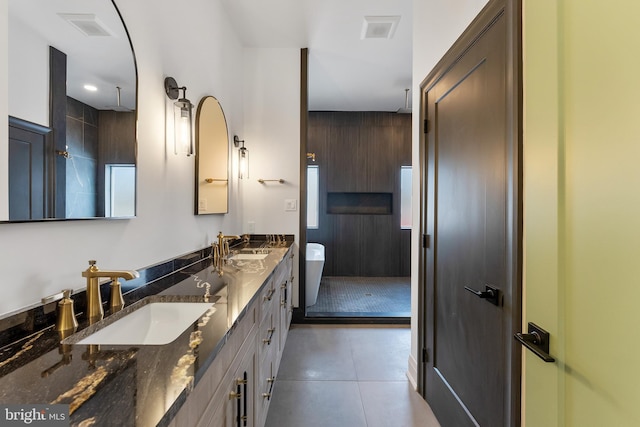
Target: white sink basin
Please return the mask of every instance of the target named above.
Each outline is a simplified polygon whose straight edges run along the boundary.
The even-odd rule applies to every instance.
[[[269,255],[267,254],[254,254],[244,253],[240,253],[231,257],[232,260],[261,260],[267,257]]]
[[[109,325],[99,330],[76,343],[78,344],[117,345],[163,345],[172,342],[179,336],[192,324],[208,310],[212,308],[213,303],[180,302],[153,302],[143,306]]]

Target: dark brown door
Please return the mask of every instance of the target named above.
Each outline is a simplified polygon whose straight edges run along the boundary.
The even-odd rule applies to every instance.
[[[47,163],[49,158],[48,154],[47,139],[50,129],[18,119],[9,117],[9,220],[34,220],[46,218],[48,210],[48,178],[47,173],[49,169]]]
[[[426,230],[430,238],[430,247],[426,249],[426,292],[425,341],[428,357],[425,368],[426,397],[443,427],[482,426],[493,427],[513,425],[518,416],[513,413],[518,391],[515,386],[519,379],[511,377],[515,361],[513,334],[520,303],[514,301],[520,282],[513,277],[519,262],[518,244],[513,244],[518,235],[518,205],[514,188],[518,188],[517,169],[519,162],[513,160],[518,138],[513,138],[511,132],[513,121],[511,75],[508,36],[509,21],[505,8],[492,1],[462,38],[467,43],[458,43],[439,66],[438,76],[424,86],[424,112],[429,125],[425,140],[427,157]]]

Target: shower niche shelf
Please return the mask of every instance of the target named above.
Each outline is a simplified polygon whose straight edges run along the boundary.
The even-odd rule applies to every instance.
[[[393,193],[357,192],[331,192],[327,194],[327,214],[352,214],[375,215],[391,215],[393,212],[392,208],[393,202]]]

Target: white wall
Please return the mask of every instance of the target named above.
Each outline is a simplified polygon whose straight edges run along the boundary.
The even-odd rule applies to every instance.
[[[0,200],[8,200],[8,126],[0,126]],[[0,34],[0,58],[8,58],[8,2],[2,2],[0,5],[0,29],[5,29]],[[0,61],[0,87],[4,89],[7,87],[8,69],[7,61]],[[8,117],[8,100],[7,96],[0,96],[0,117]],[[8,218],[8,206],[4,203],[0,203],[0,218]],[[0,256],[4,251],[3,241],[0,240]],[[6,89],[0,93],[7,93]]]
[[[157,0],[151,8],[141,2],[118,2],[136,51],[139,79],[138,163],[138,190],[137,219],[106,221],[102,220],[23,224],[0,224],[0,269],[3,279],[0,283],[0,315],[36,303],[43,297],[67,287],[82,288],[84,283],[80,275],[90,258],[95,258],[103,268],[139,268],[209,244],[219,230],[229,233],[249,232],[248,221],[255,221],[256,233],[294,233],[298,239],[299,212],[284,212],[284,199],[296,199],[299,209],[299,49],[249,49],[243,50],[228,22],[218,0],[192,0],[189,7],[176,10],[175,3],[168,0]],[[239,184],[233,168],[230,185],[230,211],[228,215],[193,216],[194,159],[174,156],[165,139],[165,110],[169,105],[163,90],[163,79],[168,75],[175,77],[179,84],[187,85],[189,98],[195,103],[204,95],[214,95],[223,105],[231,136],[237,133],[250,150],[251,179]],[[485,4],[487,0],[414,0],[413,109],[419,112],[419,84]],[[418,253],[414,251],[412,261],[412,355],[414,366],[417,353],[417,295]],[[413,131],[413,164],[418,165],[419,124],[415,113]],[[261,186],[256,178],[287,180],[288,184]],[[0,87],[7,87],[6,63],[0,61]],[[0,115],[7,116],[6,91],[0,94]],[[0,57],[6,57],[6,35],[4,31],[0,37]],[[6,147],[7,127],[0,127],[0,147]],[[418,227],[414,227],[411,246],[417,249],[419,242]],[[419,200],[419,176],[414,175],[414,200]],[[419,224],[420,203],[414,203],[414,224]],[[6,3],[0,11],[0,23],[6,19]],[[6,165],[1,161],[6,150],[0,149],[0,165]],[[232,163],[238,153],[232,149]],[[5,191],[0,180],[0,195]]]
[[[249,149],[250,171],[250,179],[241,181],[243,206],[242,223],[242,232],[250,232],[249,222],[255,222],[255,233],[295,234],[297,243],[299,242],[300,132],[300,48],[282,48],[264,49],[246,48],[245,53],[245,97],[244,134],[237,135],[245,141],[245,146]],[[294,200],[296,204],[296,211],[285,211],[285,200]],[[285,179],[284,185],[274,182],[261,184],[256,180],[261,179]],[[293,301],[297,303],[297,279],[294,283]],[[294,276],[297,277],[297,260],[294,264]],[[237,160],[237,150],[234,150],[234,160]]]
[[[46,39],[22,22],[16,22],[16,18],[10,19],[8,27],[10,40],[8,60],[9,76],[11,83],[8,88],[8,94],[9,114],[13,116],[45,126],[49,127],[49,80],[50,76],[49,69],[49,58],[50,54],[49,43]],[[26,51],[33,54],[25,54]]]
[[[486,4],[489,0],[450,0],[446,1],[432,0],[413,0],[413,82],[412,86],[413,130],[412,157],[413,165],[417,167],[420,163],[419,153],[420,129],[420,84],[447,51]],[[418,284],[419,263],[418,250],[413,250],[412,255],[412,266],[411,273],[412,281],[411,354],[409,364],[409,377],[415,384],[417,380],[416,363],[418,359],[418,333]],[[420,173],[413,173],[413,224],[417,226],[412,229],[412,248],[420,248],[420,235],[419,231],[420,217]]]
[[[230,182],[232,196],[229,215],[212,215],[197,217],[193,215],[194,159],[174,156],[171,147],[172,140],[165,135],[165,116],[169,104],[164,92],[163,83],[165,76],[174,76],[179,84],[188,86],[187,95],[195,105],[204,95],[213,95],[222,103],[231,133],[243,134],[243,49],[230,25],[218,0],[191,0],[188,8],[179,8],[172,0],[157,0],[152,3],[120,1],[118,4],[133,41],[138,67],[138,149],[137,218],[128,220],[103,220],[8,224],[0,224],[0,294],[0,315],[38,303],[42,297],[69,287],[79,289],[85,286],[80,272],[86,268],[88,259],[97,259],[99,267],[124,269],[139,268],[209,245],[219,230],[228,233],[240,232],[237,179]],[[6,97],[7,79],[6,64],[2,60],[0,69],[0,116],[7,117]],[[0,148],[7,145],[7,127],[2,125],[0,132]],[[6,33],[4,29],[0,36],[0,55],[6,52]],[[6,18],[5,3],[0,14],[0,28],[6,28],[3,22]]]

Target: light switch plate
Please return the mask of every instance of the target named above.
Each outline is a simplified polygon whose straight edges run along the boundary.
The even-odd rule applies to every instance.
[[[296,211],[297,209],[297,200],[295,199],[285,199],[285,211]]]
[[[200,211],[205,210],[207,210],[207,199],[200,199],[199,202],[198,207]]]

